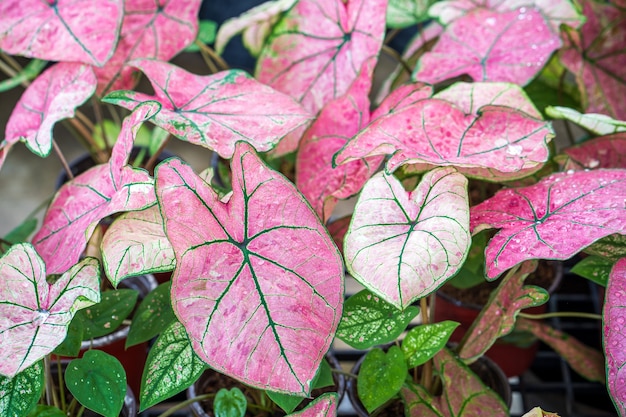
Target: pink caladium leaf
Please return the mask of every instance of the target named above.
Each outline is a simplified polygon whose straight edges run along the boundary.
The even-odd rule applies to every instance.
[[[563,167],[564,170],[577,170],[607,168],[622,168],[626,167],[626,132],[603,136],[589,140],[579,145],[576,145],[563,150],[564,154],[556,158]]]
[[[607,368],[607,387],[615,405],[621,416],[626,416],[626,386],[623,382],[626,378],[626,352],[624,348],[626,341],[624,330],[626,303],[626,258],[622,258],[612,268],[606,290],[606,298],[603,310],[603,317],[604,337],[603,342]]]
[[[62,273],[77,262],[86,246],[87,242],[99,221],[107,216],[120,211],[140,210],[155,203],[154,183],[147,171],[126,165],[129,157],[133,142],[141,123],[152,116],[159,108],[158,103],[153,102],[142,106],[124,120],[120,136],[113,149],[109,163],[95,166],[62,186],[55,196],[45,215],[42,226],[33,238],[34,246],[45,261],[49,274]]]
[[[164,272],[173,270],[175,266],[175,258],[173,250],[165,234],[163,227],[163,220],[157,204],[143,210],[127,212],[116,219],[107,230],[101,244],[103,266],[108,278],[115,286],[126,277],[158,272]]]
[[[233,193],[223,201],[209,185],[193,173],[190,167],[173,158],[157,166],[156,183],[157,197],[165,223],[165,230],[176,256],[176,266],[172,278],[172,297],[174,311],[186,329],[196,353],[213,368],[249,384],[263,389],[308,395],[312,379],[332,341],[341,316],[343,297],[343,266],[339,252],[316,215],[304,198],[286,178],[264,165],[248,143],[238,142],[231,164]]]
[[[412,164],[413,170],[424,171],[437,166],[453,166],[468,176],[484,179],[516,179],[537,171],[548,160],[549,154],[547,143],[554,135],[550,124],[516,109],[499,105],[488,105],[480,107],[474,114],[467,114],[455,104],[438,98],[422,100],[378,118],[355,136],[335,156],[334,163],[340,164],[356,159],[383,154],[393,154],[386,164],[386,171],[392,172],[401,165]]]
[[[474,8],[484,8],[501,12],[517,10],[521,8],[528,9],[534,8],[544,16],[546,20],[550,25],[554,33],[558,34],[563,24],[575,29],[579,27],[585,20],[576,7],[570,0],[456,0],[449,0],[436,3],[429,9],[429,14],[437,19],[442,24],[446,25],[463,16]]]
[[[489,241],[486,251],[486,277],[492,280],[508,269],[528,259],[550,259],[565,260],[603,237],[626,230],[626,212],[623,207],[626,196],[626,171],[616,169],[561,173],[553,174],[532,186],[501,190],[493,197],[471,208],[471,226],[473,235],[484,229],[495,228],[502,229]]]
[[[323,108],[315,121],[302,138],[296,161],[296,185],[311,204],[324,223],[328,220],[338,200],[347,198],[358,193],[363,185],[379,166],[383,160],[382,155],[362,160],[356,160],[338,167],[332,167],[333,154],[337,151],[370,120],[369,108],[370,104],[368,96],[371,85],[371,70],[375,64],[375,60],[368,60],[364,65],[362,70],[346,95],[332,101]]]
[[[11,378],[51,352],[65,339],[69,325],[76,311],[100,302],[99,262],[93,258],[86,258],[65,273],[53,285],[46,282],[46,270],[43,259],[39,256],[31,244],[25,243],[12,246],[0,259],[0,305],[3,313],[0,317],[0,350],[2,354],[0,361],[0,374]]]
[[[120,39],[114,54],[104,67],[94,69],[98,80],[98,95],[103,95],[113,90],[130,89],[134,87],[136,79],[133,75],[133,68],[126,65],[135,58],[154,58],[164,61],[168,61],[189,45],[194,42],[198,28],[198,14],[201,2],[197,0],[180,1],[168,0],[157,0],[153,1],[139,0],[124,0],[124,18],[122,24]]]
[[[7,123],[5,139],[10,143],[14,143],[20,140],[24,141],[30,150],[41,157],[45,157],[49,154],[52,144],[52,129],[57,121],[74,116],[75,109],[94,94],[96,86],[96,79],[91,66],[77,63],[66,63],[60,62],[45,71],[27,88],[15,107]]]
[[[537,261],[525,261],[518,270],[513,270],[502,279],[498,287],[492,294],[489,300],[469,329],[460,345],[459,356],[467,363],[473,362],[483,355],[494,343],[499,337],[507,335],[513,330],[517,314],[523,309],[544,304],[550,296],[543,288],[532,286],[522,286],[528,275],[535,271],[537,265]]]
[[[336,393],[326,393],[313,401],[304,409],[287,415],[286,417],[335,417],[337,414],[337,409],[338,405],[337,402],[338,398]]]
[[[162,109],[151,121],[180,139],[214,150],[223,158],[231,159],[237,141],[246,141],[261,152],[272,149],[283,136],[311,119],[311,115],[290,97],[256,81],[243,71],[237,70],[226,71],[207,76],[195,75],[171,64],[155,60],[134,60],[131,65],[143,71],[151,82],[157,96],[132,91],[120,91],[110,94],[104,100],[132,110],[145,101],[155,100],[162,104]]]
[[[423,83],[409,83],[399,87],[387,95],[373,113],[372,116],[372,120],[382,117],[388,114],[408,107],[424,99],[431,97],[433,91],[432,87]]]
[[[537,320],[530,320],[523,318],[518,318],[516,325],[517,330],[529,332],[548,345],[553,349],[580,375],[591,381],[605,382],[605,362],[603,354],[597,350],[585,345],[573,337],[556,329],[541,321]]]
[[[278,90],[290,95],[303,104],[306,109],[315,114],[328,102],[345,94],[356,77],[364,62],[372,56],[377,56],[381,48],[385,27],[386,0],[377,0],[369,2],[362,0],[300,0],[286,14],[275,27],[257,62],[256,79]]]
[[[522,8],[514,11],[500,12],[477,8],[452,22],[446,29],[433,49],[421,56],[412,79],[433,84],[467,73],[474,81],[502,81],[523,85],[529,82],[543,67],[553,52],[561,46],[560,37],[554,33],[541,14],[536,10]]]
[[[57,0],[51,1],[29,0],[5,0],[0,3],[0,49],[8,53],[53,61],[76,61],[93,65],[101,66],[110,58],[117,43],[123,14],[123,0],[104,0],[95,2],[90,0]]]
[[[578,33],[568,29],[566,38],[567,43],[560,53],[561,61],[565,67],[575,74],[581,93],[581,98],[583,107],[587,113],[599,113],[608,115],[619,120],[626,120],[626,103],[623,99],[626,94],[626,77],[623,70],[626,65],[626,50],[623,46],[626,38],[626,12],[611,4],[592,1],[583,1],[583,11],[587,21]]]
[[[469,206],[467,194],[467,179],[452,167],[436,169],[426,173],[414,191],[408,193],[395,177],[381,172],[370,179],[364,186],[354,211],[349,229],[344,241],[344,252],[347,268],[353,276],[367,288],[394,306],[404,309],[416,300],[434,291],[457,272],[465,260],[471,241],[469,230]]]

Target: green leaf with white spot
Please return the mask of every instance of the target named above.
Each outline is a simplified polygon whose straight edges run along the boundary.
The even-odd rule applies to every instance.
[[[590,280],[604,287],[606,287],[611,270],[615,262],[609,259],[599,256],[592,255],[585,258],[572,267],[571,272]]]
[[[65,374],[66,385],[74,398],[81,404],[87,408],[101,414],[106,417],[118,417],[124,403],[127,386],[125,370],[117,358],[102,351],[96,350],[88,350],[81,359],[72,360],[67,367]]]
[[[176,320],[174,313],[171,306],[170,295],[171,283],[169,281],[160,285],[154,290],[149,293],[140,304],[133,318],[127,338],[125,347],[127,348],[149,340],[155,337]]]
[[[44,375],[42,361],[39,361],[23,371],[11,378],[0,375],[0,416],[14,416],[19,417],[26,416],[35,405],[41,396],[44,383]]]
[[[161,334],[150,351],[147,359],[142,378],[140,394],[140,412],[184,390],[197,380],[207,366],[194,352],[190,341],[184,328],[180,322],[175,321]]]
[[[366,349],[376,345],[387,343],[393,341],[404,331],[411,320],[417,316],[419,309],[414,306],[409,306],[405,310],[401,310],[377,296],[368,290],[364,290],[348,298],[344,304],[344,311],[336,336],[349,345],[357,349]]]
[[[214,411],[215,417],[243,417],[245,414],[247,406],[247,401],[245,396],[239,388],[235,387],[230,390],[223,388],[217,392],[214,403]]]
[[[402,343],[402,349],[409,368],[413,368],[425,363],[433,357],[445,346],[453,332],[460,324],[452,321],[444,321],[437,323],[420,325],[410,330],[406,336]]]
[[[131,289],[120,289],[102,292],[100,303],[94,305],[78,312],[76,316],[80,316],[84,323],[84,329],[83,340],[87,340],[103,336],[111,333],[116,330],[129,315],[135,306],[138,296],[138,292]]]
[[[407,367],[404,355],[400,348],[394,345],[389,348],[387,354],[380,348],[373,349],[367,353],[361,365],[357,381],[357,390],[359,398],[369,413],[384,404],[398,394],[407,375]]]
[[[601,256],[611,260],[616,261],[626,256],[626,236],[618,233],[616,233],[605,237],[597,241],[583,250],[586,254]]]

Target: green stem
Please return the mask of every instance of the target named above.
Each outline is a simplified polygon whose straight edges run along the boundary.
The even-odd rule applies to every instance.
[[[149,159],[146,163],[144,167],[147,171],[151,172],[153,169],[159,156],[166,147],[170,141],[171,135],[168,135],[167,137],[162,143],[158,149]]]
[[[540,314],[530,314],[518,312],[518,317],[535,320],[539,320],[559,317],[559,318],[563,317],[574,318],[591,319],[598,320],[602,320],[602,315],[598,314],[591,313],[577,312],[556,312]]]
[[[176,412],[185,408],[193,403],[211,399],[215,397],[215,394],[203,394],[190,399],[188,399],[182,402],[177,404],[158,416],[159,417],[168,417]]]
[[[350,372],[337,369],[333,369],[335,368],[331,369],[331,372],[334,373],[346,376],[353,379],[357,379],[359,377],[355,374]]]
[[[205,52],[222,70],[226,70],[230,68],[229,67],[227,63],[210,47],[203,43],[203,42],[196,40],[195,43],[200,49],[200,50]]]
[[[69,179],[71,180],[74,178],[73,174],[65,157],[63,153],[58,145],[54,139],[53,138],[52,143],[53,147],[58,156],[61,163],[63,167],[66,172]]]
[[[50,366],[50,358],[48,355],[44,357],[45,388],[46,394],[46,401],[47,405],[52,405],[58,408],[59,406],[58,400],[56,396],[56,392]]]
[[[27,87],[32,79],[36,78],[43,69],[48,62],[36,59],[29,62],[25,68],[16,73],[11,78],[4,80],[0,83],[0,92],[7,91],[21,84],[23,87]],[[4,64],[1,60],[0,62],[0,67]],[[2,67],[3,70],[7,68]]]
[[[406,62],[402,57],[399,52],[398,52],[392,48],[386,45],[382,45],[382,51],[397,61],[408,75],[412,75],[412,70]]]

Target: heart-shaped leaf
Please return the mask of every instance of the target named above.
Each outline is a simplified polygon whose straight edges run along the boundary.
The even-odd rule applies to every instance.
[[[523,177],[539,169],[548,158],[549,154],[547,143],[554,135],[548,123],[513,108],[496,105],[487,105],[480,108],[477,114],[467,114],[457,106],[445,100],[432,98],[418,101],[414,104],[400,109],[375,120],[345,145],[335,156],[334,163],[341,164],[360,158],[383,154],[392,154],[386,165],[386,171],[392,172],[401,165],[412,164],[415,171],[423,171],[438,166],[455,166],[461,172],[469,176],[484,179],[513,179]]]
[[[332,167],[333,154],[344,146],[348,140],[370,121],[368,96],[371,84],[371,71],[375,62],[368,60],[347,93],[343,96],[332,101],[323,107],[314,123],[307,129],[300,143],[296,161],[296,185],[311,204],[324,223],[329,218],[338,200],[347,198],[359,192],[363,185],[378,167],[383,159],[382,155],[362,160],[356,160],[338,167]]]
[[[626,215],[623,210],[626,197],[626,170],[596,170],[585,172],[555,173],[532,186],[499,191],[496,195],[471,209],[471,227],[474,234],[484,229],[495,228],[501,229],[489,242],[486,251],[486,277],[493,279],[508,269],[528,259],[567,259],[600,238],[626,230]]]
[[[24,416],[28,414],[38,402],[41,396],[44,385],[44,376],[43,361],[39,361],[19,373],[12,378],[0,375],[0,414],[6,416]]]
[[[405,405],[405,409],[408,416],[433,417],[442,417],[446,416],[440,408],[438,399],[434,398],[431,393],[421,385],[411,383],[407,383],[402,388],[400,392],[400,396]]]
[[[500,282],[497,289],[493,291],[488,301],[466,333],[460,345],[459,356],[467,363],[473,362],[483,355],[495,342],[499,337],[509,334],[514,328],[517,315],[522,309],[544,304],[549,298],[547,291],[540,287],[530,286],[522,286],[525,280],[537,267],[537,261],[525,261],[517,271],[512,270]]]
[[[398,308],[404,309],[414,301],[434,291],[456,273],[465,260],[471,241],[469,230],[469,211],[466,178],[451,168],[440,168],[427,173],[414,191],[408,193],[394,176],[383,173],[377,174],[367,182],[356,205],[349,230],[345,238],[344,251],[347,267],[351,274],[367,288]]]
[[[101,243],[103,266],[110,281],[116,286],[125,278],[150,273],[172,271],[175,265],[174,253],[163,229],[163,221],[157,204],[146,209],[125,213],[116,219],[107,230]]]
[[[626,257],[617,262],[611,272],[606,291],[606,299],[603,310],[603,317],[604,351],[606,356],[607,374],[607,388],[620,415],[626,415],[626,389],[624,385],[626,356],[624,346],[626,342],[624,330],[626,299]]]
[[[584,258],[571,268],[571,272],[580,276],[586,278],[599,285],[606,287],[609,280],[610,273],[613,267],[615,262],[600,256],[591,255]]]
[[[65,413],[57,407],[38,404],[32,412],[28,414],[28,417],[67,417]]]
[[[375,348],[367,352],[359,370],[357,381],[357,391],[360,400],[367,410],[371,412],[395,396],[400,390],[407,375],[407,367],[403,353],[398,346],[392,345],[387,352],[379,348]]]
[[[371,119],[373,120],[391,113],[408,107],[424,99],[431,97],[433,91],[432,86],[422,83],[408,83],[400,86],[385,96],[380,104],[373,113]]]
[[[105,417],[118,417],[123,406],[127,388],[126,383],[126,373],[121,363],[113,356],[98,350],[87,350],[81,359],[74,359],[68,364],[65,374],[66,385],[74,398],[87,408],[101,414]]]
[[[529,332],[548,345],[553,349],[580,375],[591,381],[605,382],[605,364],[604,355],[599,351],[589,347],[569,335],[551,327],[546,323],[536,320],[530,320],[523,318],[518,318],[516,324],[516,330]]]
[[[170,290],[171,292],[171,282],[168,281],[160,285],[155,289],[149,292],[141,302],[133,316],[125,346],[126,348],[149,340],[155,337],[170,325],[176,318],[171,307]]]
[[[177,1],[169,0],[150,1],[140,0],[124,0],[124,17],[121,29],[120,39],[113,55],[103,68],[96,68],[95,72],[98,79],[98,94],[103,95],[113,90],[132,89],[137,78],[133,76],[133,69],[126,65],[135,58],[154,58],[164,61],[168,61],[190,44],[194,42],[198,28],[198,14],[201,2],[200,0]]]
[[[247,407],[247,400],[244,394],[238,387],[235,387],[230,390],[222,387],[216,394],[214,402],[214,413],[216,416],[231,417],[244,417]]]
[[[96,259],[86,258],[66,272],[52,285],[47,283],[44,262],[29,243],[13,245],[0,259],[0,304],[4,313],[0,316],[0,351],[4,353],[0,359],[0,374],[12,377],[45,356],[64,340],[69,324],[77,310],[87,307],[100,301],[99,278],[99,267]]]
[[[609,116],[602,114],[583,114],[573,109],[566,107],[552,106],[548,106],[545,110],[550,117],[569,120],[575,123],[589,131],[597,135],[609,135],[615,133],[626,131],[626,121],[620,120],[616,120]]]
[[[535,9],[521,8],[517,10],[500,12],[479,8],[475,8],[452,22],[446,29],[433,49],[420,57],[412,79],[433,84],[467,73],[474,81],[503,81],[524,85],[530,81],[545,64],[552,53],[562,45],[560,39],[546,22],[542,14]]]
[[[30,150],[41,157],[45,157],[49,154],[52,144],[52,129],[57,121],[68,118],[73,117],[75,109],[93,95],[96,85],[96,79],[91,66],[74,63],[58,63],[42,73],[26,90],[16,105],[7,123],[5,139],[11,144],[20,140],[24,141]]]
[[[53,61],[76,61],[98,66],[102,66],[110,57],[117,42],[123,13],[123,0],[106,0],[95,2],[88,0],[60,0],[50,1],[28,0],[5,0],[0,3],[0,49],[10,54],[16,54]]]
[[[339,253],[323,226],[304,198],[286,178],[266,167],[248,144],[241,142],[236,145],[231,167],[233,193],[223,202],[216,192],[187,166],[174,158],[157,166],[157,196],[165,222],[165,230],[176,255],[176,268],[172,277],[172,297],[174,310],[184,326],[198,355],[215,369],[262,389],[307,394],[311,380],[331,342],[340,319],[343,293],[343,267]]]
[[[147,171],[126,166],[134,140],[141,123],[152,116],[158,109],[158,104],[152,102],[143,106],[124,120],[120,137],[113,148],[110,163],[95,166],[62,186],[55,196],[45,215],[42,227],[33,238],[34,245],[46,263],[47,273],[51,274],[62,273],[77,262],[87,244],[88,240],[99,221],[109,215],[119,211],[139,210],[154,204],[155,200],[153,181]],[[68,203],[80,200],[80,204]]]
[[[302,410],[291,414],[285,417],[332,417],[337,415],[338,399],[337,393],[325,393],[313,401],[306,407]]]
[[[453,332],[460,324],[452,321],[443,321],[438,323],[424,324],[415,327],[408,332],[402,342],[401,348],[405,357],[409,369],[414,368],[425,363],[437,354],[440,350],[444,348]]]
[[[622,41],[626,35],[626,13],[621,9],[610,3],[591,1],[583,1],[583,12],[587,20],[578,33],[568,29],[566,38],[567,43],[560,53],[562,63],[575,75],[580,88],[583,107],[587,113],[599,113],[608,115],[619,120],[626,120],[626,102],[622,99],[626,94],[626,78],[623,69],[626,64],[626,52]]]
[[[361,69],[364,61],[373,56],[377,56],[381,47],[385,26],[386,0],[379,0],[367,3],[363,0],[300,0],[292,7],[275,27],[257,62],[256,79],[293,97],[312,113],[316,114],[326,103],[345,94]]]
[[[83,340],[88,340],[104,336],[111,333],[121,326],[123,322],[130,314],[136,305],[139,293],[135,290],[127,289],[110,290],[102,292],[101,301],[93,306],[82,310],[79,314],[84,326],[83,335]]]
[[[419,308],[411,305],[404,310],[399,310],[379,297],[373,294],[368,290],[363,290],[349,298],[344,305],[344,312],[336,336],[349,345],[357,349],[367,349],[373,346],[392,342],[405,330],[407,326],[419,313]]]
[[[259,151],[266,151],[272,148],[283,136],[309,120],[310,115],[291,98],[253,79],[245,72],[238,70],[231,70],[208,76],[197,76],[171,64],[154,60],[134,60],[131,65],[146,74],[155,90],[156,96],[130,91],[120,91],[111,94],[104,100],[132,110],[145,101],[156,100],[162,104],[162,109],[152,120],[155,124],[181,139],[214,150],[223,158],[230,159],[233,154],[235,143],[240,140],[247,141]]]
[[[141,386],[140,403],[142,411],[184,390],[196,381],[207,367],[205,363],[200,360],[194,352],[190,341],[181,323],[176,321],[165,328],[150,350],[143,373]]]
[[[603,168],[624,168],[626,165],[626,133],[619,133],[611,135],[603,136],[586,141],[582,144],[570,147],[563,151],[565,155],[561,155],[556,158],[563,167],[563,170],[579,170]]]

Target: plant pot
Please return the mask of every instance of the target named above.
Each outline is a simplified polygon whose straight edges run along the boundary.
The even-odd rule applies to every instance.
[[[493,360],[503,370],[507,377],[518,376],[525,372],[531,365],[537,353],[539,342],[533,337],[524,333],[514,331],[512,334],[500,339],[486,352],[486,356]],[[437,292],[433,321],[438,322],[449,320],[461,323],[450,337],[450,342],[460,342],[482,309],[481,305],[474,303],[460,300],[448,294],[444,290]],[[560,284],[563,272],[563,268],[561,262],[551,262],[544,264],[551,266],[553,273],[553,280],[547,291],[551,294],[557,289]],[[534,314],[542,314],[548,310],[545,304],[541,306],[524,309],[523,313]],[[493,282],[489,288],[497,286],[497,282]],[[476,292],[473,287],[469,292]]]
[[[483,381],[483,383],[497,393],[503,400],[508,407],[510,407],[512,398],[511,388],[507,378],[504,373],[495,362],[488,358],[483,356],[468,367]],[[347,384],[347,393],[355,413],[360,417],[366,417],[371,416],[361,402],[358,396],[356,379],[349,378]],[[397,401],[393,401],[385,408],[376,412],[376,417],[399,417],[404,415],[404,405],[398,397]],[[360,367],[366,355],[363,355],[355,364],[351,370],[351,374],[358,375]]]
[[[250,403],[251,397],[248,392],[258,391],[234,379],[210,369],[207,369],[196,382],[187,389],[187,398],[190,399],[205,393],[216,392],[221,388],[232,389],[234,386],[240,388]],[[190,405],[190,409],[195,417],[213,417],[213,401],[203,401],[201,402],[195,402]],[[335,387],[329,391],[338,392],[338,405],[346,392],[346,384],[345,377],[341,374],[333,373],[333,378],[335,382]],[[307,405],[313,399],[327,392],[324,388],[319,390],[313,390],[311,399],[305,399],[296,409],[300,409]],[[326,354],[326,358],[332,368],[340,370],[341,366],[336,357],[329,352]],[[261,414],[255,414],[254,417],[261,416],[267,417],[282,416],[287,414],[282,410],[277,407],[276,412]],[[252,416],[248,411],[245,416]]]

